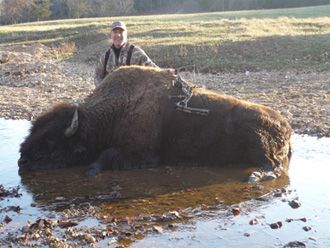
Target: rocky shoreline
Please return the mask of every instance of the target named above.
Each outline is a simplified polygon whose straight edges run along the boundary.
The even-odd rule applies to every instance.
[[[95,64],[73,63],[55,60],[58,55],[56,49],[44,46],[40,44],[30,46],[0,47],[0,76],[1,98],[0,102],[1,110],[0,117],[8,119],[26,119],[31,120],[57,103],[62,102],[78,103],[92,92],[94,88],[93,74]],[[310,70],[304,71],[271,71],[217,74],[206,74],[182,73],[182,77],[200,86],[241,99],[262,104],[273,108],[282,114],[289,121],[295,133],[312,135],[322,137],[329,137],[330,129],[330,72],[317,72]]]
[[[216,216],[226,221],[227,226],[235,225],[235,216],[248,214],[250,208],[258,202],[269,202],[275,199],[282,199],[282,203],[292,208],[299,208],[302,204],[296,200],[296,197],[292,190],[289,190],[285,187],[278,190],[273,190],[265,194],[264,186],[260,185],[255,185],[251,187],[247,186],[242,189],[237,191],[237,194],[243,194],[249,198],[253,195],[255,199],[230,206],[223,205],[219,202],[213,206],[203,205],[176,211],[171,211],[160,214],[141,215],[136,217],[114,216],[102,215],[100,208],[91,206],[70,208],[56,213],[45,216],[41,216],[34,221],[28,220],[26,224],[12,231],[3,230],[13,220],[7,216],[0,224],[0,247],[92,247],[114,247],[118,248],[131,247],[133,243],[149,235],[162,235],[167,232],[175,231],[180,228],[180,223],[184,223],[189,226],[189,220],[196,218],[207,218]],[[246,226],[261,225],[268,229],[278,229],[291,222],[308,222],[307,218],[293,219],[288,219],[274,223],[267,223],[268,219],[264,216],[259,216],[249,220]],[[19,188],[5,190],[2,186],[2,192],[7,192],[6,197],[20,197],[18,194],[10,194],[15,191],[17,193]],[[83,224],[86,219],[90,220],[94,225],[85,225]],[[293,241],[298,243],[302,246],[287,246],[290,247],[306,247],[303,242]],[[248,238],[251,234],[247,232],[243,235]],[[10,211],[14,211],[20,213],[21,209],[11,210]],[[221,230],[228,230],[222,226]],[[310,231],[312,227],[306,226]],[[1,214],[4,210],[0,209]]]

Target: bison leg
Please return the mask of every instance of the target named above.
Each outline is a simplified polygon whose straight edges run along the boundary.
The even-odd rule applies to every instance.
[[[148,168],[157,167],[159,162],[159,157],[155,155],[143,155],[125,151],[122,149],[112,147],[103,151],[100,155],[96,161],[89,165],[85,172],[86,176],[92,176],[96,175],[101,172],[101,170],[108,168],[114,170],[127,170],[137,168]]]
[[[279,162],[272,158],[273,157],[261,144],[260,146],[254,147],[250,147],[248,152],[249,160],[254,162],[256,164],[262,166],[256,171],[252,172],[248,179],[248,182],[255,182],[269,180],[273,180],[277,178],[278,176],[275,170],[280,166]]]
[[[256,171],[252,172],[248,179],[248,182],[255,182],[264,181],[273,180],[280,176],[281,172],[281,170],[275,168],[280,168],[280,164],[276,160],[276,165],[274,169],[272,169],[268,166],[266,166],[262,167]]]
[[[273,159],[266,155],[263,156],[264,160],[264,162],[259,164],[263,164],[263,166],[257,170],[251,173],[251,174],[248,179],[248,182],[253,182],[266,181],[273,180],[279,177],[284,169],[284,164],[282,164],[286,161],[283,159],[279,160],[275,158]],[[288,157],[287,160],[287,164],[289,160],[289,158]]]
[[[103,151],[100,155],[96,161],[89,165],[85,172],[86,175],[89,176],[93,176],[99,174],[101,170],[113,161],[115,161],[119,158],[117,158],[119,155],[120,154],[118,150],[114,148],[110,148],[108,149]]]
[[[280,151],[279,148],[277,154],[273,153],[273,154],[268,155],[261,153],[262,149],[258,149],[259,153],[256,153],[256,155],[259,154],[259,161],[263,161],[263,162],[259,164],[264,164],[261,168],[256,171],[252,172],[248,179],[249,182],[255,182],[262,181],[273,180],[281,176],[282,172],[286,172],[288,168],[290,162],[291,152],[291,146],[290,142],[287,142],[282,148]],[[257,160],[254,161],[258,161],[258,158]]]

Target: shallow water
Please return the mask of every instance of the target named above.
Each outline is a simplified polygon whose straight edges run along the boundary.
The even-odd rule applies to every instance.
[[[83,168],[38,172],[19,175],[17,163],[19,146],[28,132],[30,122],[0,119],[0,182],[6,189],[20,185],[20,198],[10,197],[0,201],[0,223],[7,215],[13,220],[0,230],[0,240],[9,232],[14,232],[29,220],[33,222],[41,216],[49,216],[71,207],[79,208],[90,204],[96,207],[104,215],[133,217],[155,213],[161,214],[173,210],[182,210],[190,217],[174,223],[174,228],[163,224],[163,232],[144,235],[140,240],[133,240],[132,247],[282,247],[288,242],[297,240],[303,242],[309,247],[329,247],[330,197],[329,189],[330,183],[330,138],[317,139],[313,137],[292,135],[293,151],[288,176],[284,176],[274,182],[262,183],[263,188],[254,188],[244,181],[254,168],[246,170],[242,164],[239,168],[231,166],[221,168],[206,167],[161,166],[156,169],[112,172],[106,171],[98,176],[90,178],[83,177]],[[280,197],[270,197],[269,191],[283,188],[287,191]],[[296,198],[303,204],[297,209],[292,209],[287,202]],[[94,219],[86,218],[81,225],[104,225]],[[3,211],[10,206],[21,206],[20,214],[13,211]],[[282,221],[283,225],[280,229],[271,229],[269,224]],[[233,207],[239,208],[241,214],[234,216],[231,212]],[[308,222],[298,221],[286,222],[287,219],[300,219],[305,217]],[[253,200],[262,195],[267,195],[263,199],[268,201]],[[106,240],[96,244],[102,247],[110,241]],[[307,232],[302,229],[306,226],[313,228]],[[249,224],[255,218],[257,223]]]
[[[291,193],[283,195],[285,197],[274,198],[267,202],[248,201],[240,203],[238,206],[242,211],[238,216],[228,215],[228,212],[224,211],[209,212],[195,219],[193,223],[186,227],[183,224],[178,231],[166,233],[166,235],[148,237],[137,243],[136,247],[153,247],[157,245],[161,247],[179,246],[186,247],[202,247],[205,243],[207,247],[282,247],[291,241],[299,241],[304,243],[308,247],[330,247],[330,229],[329,225],[330,217],[330,193],[329,189],[330,183],[330,139],[325,138],[319,139],[312,137],[305,137],[294,135],[292,140],[294,149],[289,171],[290,182],[287,188]],[[293,199],[298,199],[302,204],[300,208],[296,209],[292,209],[287,202]],[[268,225],[279,221],[283,223],[283,227],[275,230]],[[258,223],[254,225],[250,225],[250,220],[258,219]],[[303,227],[312,227],[310,231],[306,232]],[[306,222],[299,220],[306,217]],[[289,219],[295,219],[291,222],[287,221]]]

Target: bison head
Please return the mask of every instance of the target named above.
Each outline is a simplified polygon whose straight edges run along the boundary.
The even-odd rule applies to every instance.
[[[86,148],[81,143],[81,139],[78,137],[77,132],[79,127],[78,116],[78,110],[73,106],[63,104],[57,106],[51,111],[38,118],[33,124],[29,135],[21,145],[20,152],[22,157],[17,161],[21,171],[37,170],[44,169],[52,169],[72,166],[78,163],[82,159],[82,155]]]

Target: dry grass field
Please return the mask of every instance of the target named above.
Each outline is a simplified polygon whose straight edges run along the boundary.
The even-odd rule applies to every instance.
[[[74,54],[69,50],[65,56],[58,57],[75,61],[93,61],[109,46],[110,40],[109,28],[112,22],[119,19],[125,21],[128,27],[129,41],[143,48],[154,61],[161,66],[170,66],[177,67],[189,64],[197,64],[202,72],[237,72],[288,69],[300,69],[313,68],[320,71],[329,70],[330,10],[330,5],[315,7],[288,9],[230,12],[223,12],[177,15],[142,16],[63,20],[38,22],[4,26],[0,26],[0,46],[30,44],[39,42],[49,46],[57,46],[65,44],[70,48],[74,48]]]

